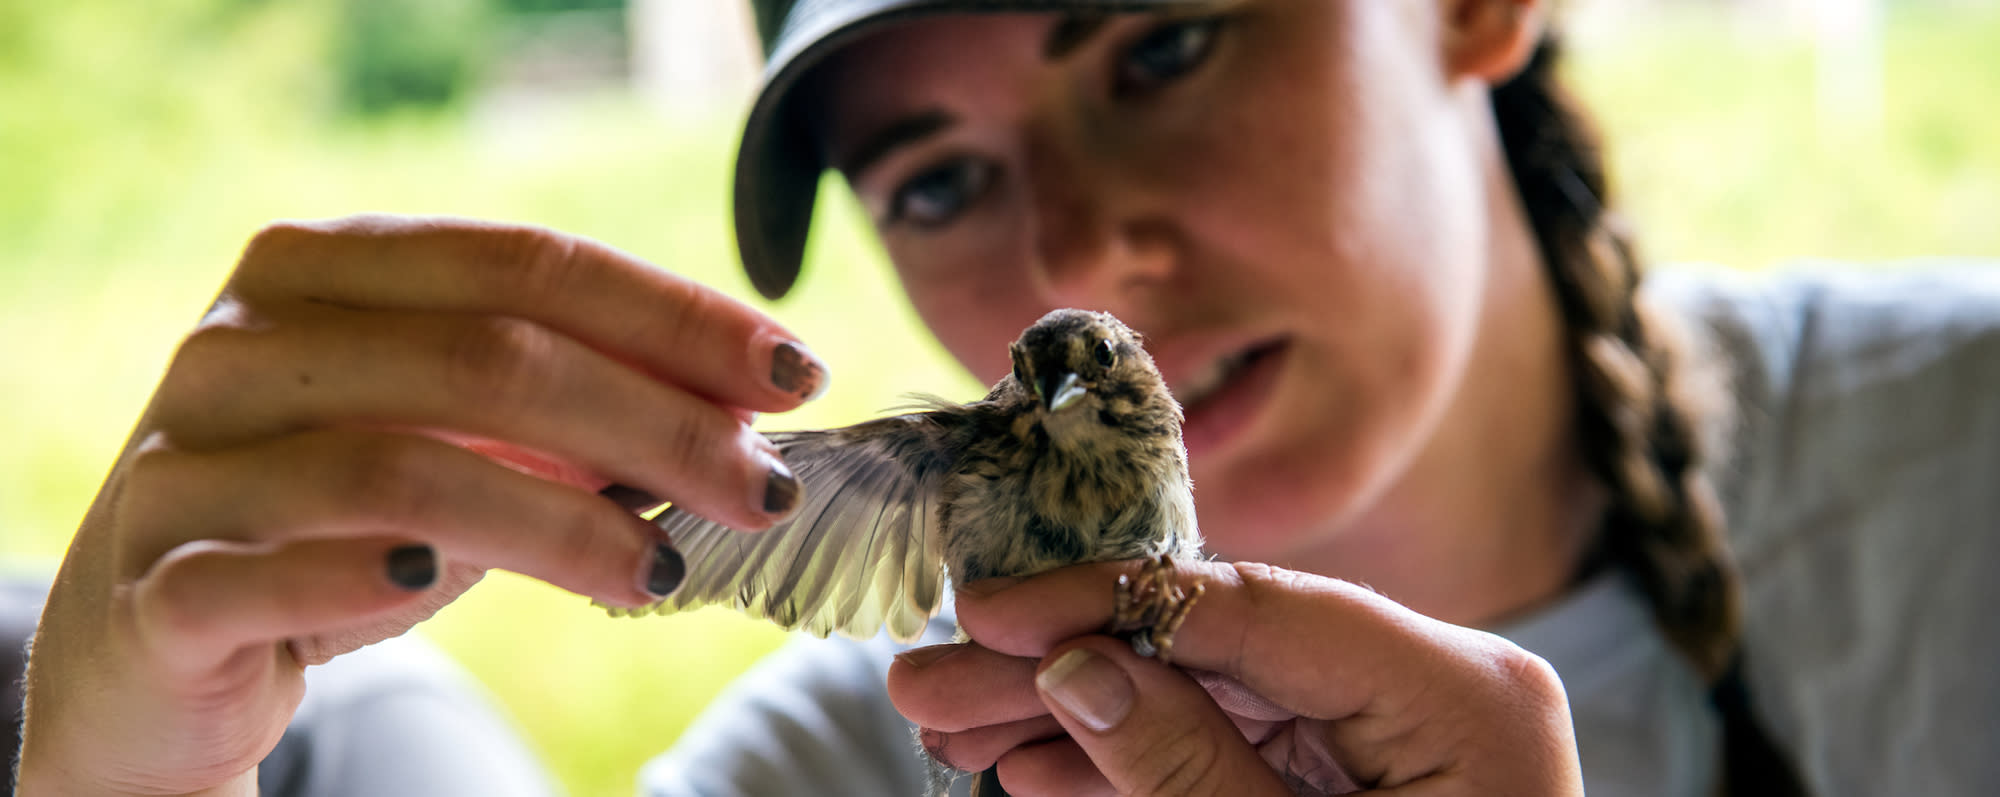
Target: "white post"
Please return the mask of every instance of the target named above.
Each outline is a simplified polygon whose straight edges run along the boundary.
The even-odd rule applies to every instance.
[[[673,117],[695,117],[738,110],[754,87],[761,68],[761,52],[757,46],[752,17],[746,0],[632,0],[628,7],[633,89],[658,111]]]
[[[1882,120],[1884,96],[1883,59],[1883,4],[1881,0],[1820,0],[1812,4],[1816,63],[1816,108],[1823,132],[1846,131],[1869,137],[1879,131]]]

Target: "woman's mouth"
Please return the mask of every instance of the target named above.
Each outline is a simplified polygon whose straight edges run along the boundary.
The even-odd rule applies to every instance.
[[[1215,450],[1248,429],[1272,391],[1290,345],[1286,338],[1258,344],[1219,359],[1193,377],[1170,389],[1182,404],[1186,419],[1183,436],[1191,457]]]

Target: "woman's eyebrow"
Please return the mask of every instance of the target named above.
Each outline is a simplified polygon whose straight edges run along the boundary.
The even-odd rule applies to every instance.
[[[890,124],[866,138],[860,145],[834,164],[839,171],[858,181],[866,171],[897,150],[943,130],[957,123],[957,118],[948,112],[933,109],[911,115]],[[1052,27],[1043,47],[1043,58],[1051,62],[1060,61],[1079,49],[1105,28],[1110,16],[1103,14],[1072,14],[1062,18]]]
[[[1104,14],[1074,14],[1066,16],[1053,26],[1043,48],[1043,56],[1046,61],[1053,62],[1060,61],[1084,45],[1089,39],[1102,30],[1110,18]]]
[[[858,182],[866,171],[897,150],[910,145],[950,127],[958,122],[957,117],[945,111],[933,109],[916,113],[889,124],[872,134],[843,158],[834,163],[837,169]]]

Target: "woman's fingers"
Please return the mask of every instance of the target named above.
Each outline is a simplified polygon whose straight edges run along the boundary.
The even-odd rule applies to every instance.
[[[155,567],[133,585],[132,606],[137,633],[153,655],[151,660],[172,671],[166,680],[196,688],[209,679],[229,673],[224,664],[234,656],[271,656],[269,642],[356,625],[419,600],[444,566],[430,547],[389,538],[296,541],[292,543],[235,543],[206,540],[182,545],[161,558]]]
[[[1043,709],[1043,713],[1032,718],[954,732],[948,732],[926,728],[920,731],[919,740],[929,754],[946,765],[964,772],[979,772],[992,766],[1005,755],[1018,748],[1061,738],[1067,734],[1057,720]]]
[[[751,412],[790,410],[826,386],[825,369],[785,329],[746,306],[605,246],[545,230],[445,219],[377,217],[276,225],[251,242],[219,299],[183,347],[78,533],[47,607],[33,677],[33,761],[79,773],[105,773],[93,749],[131,750],[112,770],[145,777],[148,792],[183,793],[235,782],[277,741],[303,687],[297,668],[403,632],[460,593],[491,565],[519,571],[614,604],[644,604],[677,586],[683,564],[654,528],[622,506],[643,503],[637,491],[666,497],[724,524],[757,529],[789,509],[765,498],[790,479],[767,442],[745,425]],[[592,494],[608,482],[626,486],[613,499]],[[48,711],[61,700],[90,711]]]
[[[1496,636],[1430,619],[1350,583],[1260,565],[1212,563],[1184,564],[1181,579],[1201,578],[1207,589],[1174,639],[1174,663],[1234,678],[1273,707],[1323,722],[1318,733],[1335,762],[1358,781],[1389,788],[1445,780],[1461,788],[1526,793],[1573,793],[1580,780],[1566,698],[1559,679],[1545,661]],[[1066,649],[1065,639],[1102,630],[1110,616],[1116,575],[1136,570],[1137,562],[1075,566],[1019,582],[972,583],[960,591],[956,604],[960,625],[981,645],[1011,655],[1042,656]],[[1128,649],[1090,645],[1129,673]],[[1088,713],[1057,713],[1073,731]],[[1190,681],[1207,708],[1221,714],[1211,699]],[[1138,692],[1150,700],[1152,682],[1141,680]],[[1107,763],[1087,741],[1078,739],[1101,765]]]
[[[758,411],[786,411],[819,394],[826,386],[826,369],[787,330],[746,305],[603,244],[541,228],[495,224],[464,219],[358,216],[324,221],[274,224],[255,237],[247,247],[229,290],[250,302],[307,303],[371,309],[459,312],[526,319],[585,343],[660,379],[683,386],[718,403]]]
[[[466,562],[446,559],[434,585],[423,593],[420,599],[354,625],[308,635],[287,637],[286,646],[297,663],[309,666],[323,664],[340,655],[403,633],[434,616],[483,579],[486,569]]]
[[[796,495],[796,490],[771,490],[772,483],[792,478],[770,443],[729,410],[671,384],[655,381],[566,336],[514,317],[311,308],[272,324],[208,325],[186,340],[156,404],[153,420],[183,448],[214,450],[310,428],[356,424],[452,430],[542,451],[611,479],[677,502],[701,516],[741,529],[763,529],[792,507],[770,496]]]
[[[1035,659],[1000,654],[973,643],[951,643],[915,649],[897,655],[888,672],[887,689],[893,704],[906,718],[924,728],[952,732],[1025,720],[1048,714],[1031,682],[1036,666]],[[979,700],[966,700],[965,684],[981,684]]]
[[[1173,691],[1159,696],[1136,721],[1125,721],[1135,713],[1136,689],[1149,685],[1155,674],[1112,684],[1132,688],[1104,690],[1094,678],[1104,673],[1090,661],[1057,666],[1061,651],[1039,662],[994,652],[972,642],[916,649],[900,655],[888,674],[890,696],[904,716],[924,727],[919,740],[932,755],[955,769],[975,772],[996,765],[1009,792],[1020,796],[1133,793],[1129,787],[1156,777],[1160,781],[1147,787],[1198,789],[1209,775],[1176,785],[1175,777],[1151,772],[1159,761],[1146,758],[1157,746],[1181,743],[1177,734],[1200,734],[1202,746],[1230,744],[1235,766],[1257,762],[1269,769],[1268,752],[1251,746],[1244,733],[1244,721],[1223,711],[1210,695],[1213,690],[1189,673],[1148,665],[1162,674]],[[1121,755],[1133,772],[1117,781],[1125,790],[1116,789],[1092,755]],[[1094,728],[1117,728],[1086,748],[1069,737],[1079,716]],[[1137,660],[1125,642],[1111,644],[1128,662]],[[1093,699],[1111,693],[1114,698],[1112,707],[1093,706]],[[979,700],[966,700],[967,685],[977,685]],[[1218,754],[1203,767],[1226,760]]]
[[[1043,661],[1035,679],[1043,700],[1116,793],[1158,795],[1287,795],[1291,792],[1198,684],[1181,672],[1133,653],[1128,643],[1111,637],[1089,636],[1062,645]],[[1026,795],[1044,783],[1059,784],[1061,779],[1033,768],[1036,763],[1055,769],[1070,769],[1059,751],[1045,759],[1001,760],[1001,780],[1013,792],[1018,782]]]
[[[1362,711],[1383,684],[1408,681],[1414,651],[1432,641],[1432,633],[1448,626],[1425,619],[1364,588],[1343,582],[1250,563],[1181,562],[1178,577],[1184,585],[1198,578],[1206,589],[1173,639],[1173,659],[1177,665],[1214,671],[1235,678],[1258,694],[1295,713],[1326,718],[1345,717]],[[1104,629],[1113,612],[1113,587],[1119,574],[1137,572],[1138,561],[1075,566],[1016,583],[973,584],[958,593],[959,623],[982,645],[1013,655],[1041,657],[1064,640]],[[1320,681],[1300,684],[1297,673],[1317,673]]]
[[[422,435],[351,429],[311,431],[216,452],[184,452],[150,442],[130,464],[118,509],[129,538],[121,550],[117,576],[122,581],[159,567],[155,560],[194,538],[262,544],[387,535],[433,544],[446,559],[517,571],[613,604],[631,606],[651,602],[678,585],[682,564],[654,527],[603,497],[500,465],[483,456]]]
[[[998,761],[998,773],[1003,787],[1015,797],[1115,797],[1119,793],[1079,744],[1073,738],[1065,737],[1024,745],[1007,753]]]

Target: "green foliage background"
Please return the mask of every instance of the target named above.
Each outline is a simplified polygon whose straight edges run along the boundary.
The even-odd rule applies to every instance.
[[[0,3],[0,397],[0,562],[17,571],[48,572],[184,331],[206,307],[246,238],[268,219],[382,211],[468,215],[540,223],[596,237],[746,298],[753,295],[736,270],[727,217],[727,174],[738,118],[662,118],[617,91],[575,98],[561,112],[497,125],[470,105],[491,27],[467,21],[500,11],[470,3],[437,4],[426,30],[454,41],[428,42],[458,81],[427,108],[358,102],[347,90],[354,15],[375,4],[241,0]],[[1922,254],[2000,254],[2000,15],[1989,2],[1948,11],[1893,5],[1886,45],[1887,103],[1881,125],[1824,125],[1814,111],[1810,44],[1728,25],[1702,12],[1685,12],[1612,42],[1577,41],[1572,70],[1604,121],[1625,200],[1655,260],[1708,260],[1752,267],[1803,255],[1872,260]],[[611,621],[573,596],[499,573],[422,630],[484,679],[574,794],[628,795],[639,762],[666,746],[724,682],[783,638],[776,631],[717,612],[645,621]],[[805,411],[763,421],[770,428],[830,425],[866,418],[910,390],[970,397],[980,388],[951,367],[913,319],[844,196],[829,190],[832,223],[821,225],[801,292],[768,310],[805,337],[835,369],[833,393]]]

